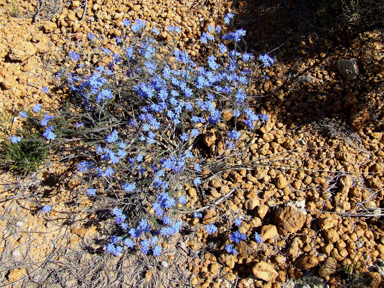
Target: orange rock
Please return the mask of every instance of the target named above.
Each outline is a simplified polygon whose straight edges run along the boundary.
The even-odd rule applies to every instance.
[[[18,280],[23,277],[23,276],[27,274],[27,271],[25,267],[23,267],[19,269],[13,269],[9,271],[8,277],[7,277],[9,282],[14,282]]]
[[[306,220],[306,216],[291,206],[286,206],[288,207],[280,207],[276,210],[275,219],[274,217],[275,222],[279,227],[282,233],[281,234],[291,233],[295,233],[301,229],[304,225]]]
[[[1,82],[4,89],[7,90],[14,88],[17,84],[16,77],[12,75],[6,75]]]
[[[327,242],[331,243],[335,243],[336,242],[340,239],[340,235],[333,229],[329,229],[324,231],[324,235],[327,241]]]
[[[252,267],[252,272],[255,277],[259,279],[261,279],[265,281],[270,282],[274,281],[278,276],[279,275],[272,265],[268,264],[267,262],[261,261]]]
[[[218,259],[221,263],[227,266],[231,269],[233,269],[236,263],[237,257],[235,255],[223,253],[223,254],[220,255]]]
[[[216,216],[216,212],[215,212],[212,210],[207,210],[207,211],[202,220],[203,220],[203,224],[207,224],[215,222],[217,218]]]
[[[274,225],[266,225],[262,227],[260,235],[263,240],[264,241],[274,238],[274,237],[279,235],[277,229],[278,228]]]
[[[13,43],[12,46],[9,56],[12,61],[17,61],[22,62],[26,60],[32,56],[37,52],[37,50],[32,43],[24,41],[20,41],[20,42]]]
[[[317,266],[318,265],[318,261],[317,257],[313,256],[305,256],[301,258],[298,263],[301,269],[302,268],[303,270],[307,270]]]
[[[371,280],[370,283],[370,288],[376,288],[380,287],[381,279],[381,277],[379,273],[377,272],[370,272],[366,274],[366,277]]]
[[[333,274],[336,272],[337,262],[334,258],[330,257],[326,259],[326,260],[319,270],[319,272],[318,272],[320,277],[325,278],[325,277]]]
[[[55,29],[57,29],[57,25],[55,23],[51,22],[47,22],[43,25],[43,29],[45,33],[50,33],[54,32]]]

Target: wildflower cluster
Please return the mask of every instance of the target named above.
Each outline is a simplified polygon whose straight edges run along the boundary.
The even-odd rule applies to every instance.
[[[105,250],[114,255],[120,255],[124,250],[125,245],[129,250],[139,246],[143,254],[151,253],[155,256],[161,255],[162,249],[156,244],[163,238],[179,233],[183,226],[182,221],[173,221],[172,216],[179,208],[187,203],[188,198],[180,191],[180,178],[197,186],[205,179],[202,173],[203,161],[191,152],[199,136],[205,134],[208,128],[222,124],[226,127],[224,143],[229,151],[234,149],[241,136],[237,123],[242,122],[249,131],[267,120],[267,115],[257,114],[248,106],[247,97],[249,93],[251,68],[254,58],[251,54],[238,52],[236,43],[247,33],[242,29],[220,36],[221,27],[210,26],[200,39],[202,43],[217,42],[219,50],[208,57],[207,65],[201,66],[191,60],[187,52],[176,49],[164,52],[165,46],[161,46],[155,39],[159,32],[156,28],[146,29],[146,22],[139,19],[132,23],[128,20],[123,21],[124,27],[130,31],[115,39],[115,46],[110,49],[101,49],[100,54],[110,59],[109,64],[92,69],[86,74],[70,73],[65,80],[73,94],[81,104],[82,115],[75,127],[84,131],[84,138],[90,142],[94,143],[95,153],[92,157],[79,163],[77,169],[88,183],[87,193],[88,197],[97,197],[99,193],[94,180],[104,183],[104,191],[110,190],[133,201],[141,197],[150,202],[151,220],[145,215],[135,223],[133,218],[134,212],[128,208],[115,208],[112,213],[124,236],[113,236]],[[68,55],[76,65],[75,69],[83,68],[82,59],[88,57],[72,51]],[[49,140],[55,139],[54,126],[46,127],[44,135]],[[236,232],[230,236],[232,241],[236,243],[245,239],[245,234]],[[168,26],[168,32],[176,36],[180,31],[179,27]],[[41,125],[47,126],[52,117],[46,114],[41,121]],[[218,227],[207,224],[206,231],[210,234],[216,232]],[[224,119],[223,112],[230,110],[231,119]],[[224,20],[227,24],[234,16],[229,13]],[[235,42],[233,51],[228,48],[229,42]],[[93,42],[96,36],[91,34],[87,37]],[[264,63],[270,64],[272,60],[263,58]],[[242,221],[236,220],[235,225],[240,226]],[[202,217],[201,213],[195,213],[195,217]],[[127,37],[133,34],[141,37]]]

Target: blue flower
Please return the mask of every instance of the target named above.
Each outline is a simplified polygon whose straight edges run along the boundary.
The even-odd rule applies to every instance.
[[[225,44],[221,43],[219,45],[219,50],[221,54],[223,54],[228,51],[227,45],[226,47]]]
[[[127,246],[128,248],[132,248],[136,245],[135,244],[130,238],[126,238],[123,242],[125,246]]]
[[[152,206],[152,207],[155,211],[155,213],[157,216],[161,216],[164,215],[164,212],[159,203],[155,202],[157,203],[153,203]]]
[[[235,255],[239,254],[237,252],[237,250],[232,246],[234,245],[227,244],[225,247],[226,251],[229,253],[233,253]]]
[[[143,161],[143,155],[139,154],[141,155],[139,155],[136,157],[136,161],[139,162]]]
[[[154,26],[152,29],[152,32],[157,35],[161,34],[160,33]]]
[[[112,52],[110,49],[102,48],[103,52],[107,54],[108,55],[110,55]]]
[[[45,213],[50,212],[52,210],[51,205],[46,205],[42,207],[42,211]]]
[[[123,247],[121,246],[114,247],[116,246],[112,243],[110,243],[105,246],[106,248],[106,252],[107,252],[114,255],[115,256],[119,256],[123,251]]]
[[[114,171],[111,167],[108,167],[104,170],[103,170],[99,168],[97,168],[98,176],[101,177],[111,177],[113,175]]]
[[[202,214],[199,212],[195,212],[194,215],[195,218],[202,218]]]
[[[241,133],[235,130],[231,130],[233,131],[228,132],[228,138],[235,140],[238,140],[240,137]]]
[[[205,229],[209,235],[210,234],[211,234],[217,231],[218,230],[216,226],[212,224],[208,224]]]
[[[115,215],[115,223],[119,225],[119,224],[123,223],[126,219],[126,216],[124,215],[122,210],[117,208],[114,208],[114,210],[112,212],[113,215]]]
[[[119,149],[118,150],[117,156],[120,158],[124,158],[127,154],[127,152],[123,150]]]
[[[48,122],[54,117],[48,114],[45,114],[43,117],[43,118],[40,123],[42,126],[47,126]]]
[[[260,59],[263,63],[265,67],[271,66],[274,62],[274,59],[269,56],[268,54],[263,54],[265,55],[260,55],[259,57],[259,61]]]
[[[265,123],[268,119],[268,115],[264,114],[258,114],[258,115],[262,121],[262,123]]]
[[[183,205],[187,202],[187,198],[184,194],[183,196],[179,197],[179,203]]]
[[[90,196],[96,196],[96,193],[97,189],[87,189],[86,192],[87,190],[87,195]]]
[[[194,185],[197,186],[202,183],[200,178],[195,178],[193,181]]]
[[[41,108],[41,105],[39,104],[35,104],[33,108],[32,109],[33,112],[36,113],[40,112]]]
[[[146,21],[140,19],[136,19],[134,24],[133,24],[131,28],[134,33],[136,33],[145,27],[146,23]]]
[[[153,255],[155,256],[159,256],[161,254],[162,250],[163,249],[159,246],[155,246],[155,248],[153,250]]]
[[[130,20],[129,19],[125,19],[124,21],[123,19],[123,24],[125,27],[129,27],[131,24]]]
[[[147,70],[148,73],[150,74],[154,74],[155,71],[157,67],[157,64],[156,63],[147,61],[146,63],[145,61],[145,66]]]
[[[70,51],[69,53],[70,59],[71,57],[71,60],[75,61],[80,60],[80,58],[79,54],[78,54],[74,51]]]
[[[23,118],[27,118],[28,116],[28,114],[24,111],[20,111],[19,114],[19,116]]]
[[[200,133],[198,129],[192,129],[190,133],[192,136],[197,137]]]
[[[11,143],[15,144],[20,142],[22,137],[12,136],[9,137],[11,141]]]
[[[246,235],[244,233],[240,233],[237,231],[234,232],[234,233],[230,235],[231,242],[232,241],[236,243],[238,243],[242,241],[242,240],[246,240]]]
[[[240,227],[242,223],[242,221],[241,220],[237,218],[238,219],[233,220],[233,222],[236,226]]]
[[[91,42],[92,41],[95,39],[95,35],[92,33],[88,33],[88,38]]]
[[[47,127],[45,131],[42,135],[48,140],[53,140],[57,137],[56,136],[52,131],[55,127],[56,126],[49,126],[51,127]]]
[[[252,54],[248,53],[244,53],[242,56],[242,60],[244,61],[247,61],[251,59],[252,60],[254,60],[254,58]]]
[[[122,185],[123,190],[127,192],[133,192],[136,188],[136,183],[126,183]]]
[[[171,225],[173,223],[172,219],[166,216],[163,216],[161,220],[162,220],[162,222],[166,225]]]
[[[44,94],[48,92],[48,87],[46,86],[44,86],[41,90]]]
[[[228,13],[224,18],[224,22],[229,25],[230,24],[230,20],[234,17],[234,14],[230,13]]]
[[[193,153],[190,151],[188,150],[184,153],[185,157],[185,158],[189,159],[193,159],[194,157]]]
[[[201,168],[199,164],[195,163],[194,165],[195,171],[199,172],[200,174],[202,172]]]
[[[166,209],[172,208],[176,204],[174,199],[172,197],[171,198],[167,192],[166,192],[159,194],[157,197],[159,203],[161,208]]]
[[[133,54],[134,54],[134,47],[129,47],[131,48],[126,48],[126,55],[129,59],[133,60],[135,58]]]
[[[260,235],[259,235],[256,231],[254,236],[257,243],[262,244],[263,240]]]
[[[118,131],[115,129],[111,134],[107,135],[108,136],[104,139],[109,143],[113,143],[117,141],[118,139]]]
[[[84,123],[79,123],[75,122],[77,123],[75,124],[77,128],[83,127],[84,125]]]
[[[156,237],[152,237],[151,241],[149,242],[151,242],[151,246],[155,246],[157,244],[158,240],[159,239],[155,236]]]
[[[150,246],[150,242],[149,241],[145,239],[146,240],[144,240],[140,242],[141,246],[142,246],[141,251],[144,254],[148,254]]]
[[[112,237],[111,235],[110,241],[111,242],[109,243],[116,244],[122,240],[122,237],[121,236],[119,237],[115,235],[113,235]]]
[[[226,144],[228,149],[231,150],[235,149],[235,146],[233,142],[232,141],[228,141],[227,139]]]
[[[209,118],[209,123],[214,124],[215,124],[220,121],[221,117],[221,114],[219,110],[214,110],[213,112],[212,110]]]
[[[188,133],[183,133],[181,137],[180,136],[181,140],[186,141],[188,141],[189,138]]]
[[[95,167],[94,163],[90,161],[84,161],[80,162],[77,166],[77,169],[81,172],[86,172],[86,171]]]
[[[207,60],[209,66],[212,70],[216,70],[221,66],[215,62],[216,58],[213,56],[209,56],[208,58],[208,62]]]
[[[113,94],[110,90],[106,89],[102,89],[97,95],[96,97],[96,101],[100,103],[101,102],[105,99],[108,98],[106,99],[111,99],[113,98]]]

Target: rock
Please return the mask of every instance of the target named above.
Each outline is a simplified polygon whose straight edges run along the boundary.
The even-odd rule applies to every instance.
[[[9,50],[8,46],[7,46],[4,44],[0,43],[0,58],[5,58],[6,56],[7,55],[8,55]]]
[[[49,33],[54,32],[55,29],[57,29],[57,25],[55,23],[51,22],[47,22],[43,25],[43,29],[45,33]]]
[[[369,280],[370,278],[370,288],[376,288],[380,287],[381,279],[381,277],[379,273],[377,272],[370,272],[366,274],[366,276]]]
[[[348,175],[343,175],[345,176],[340,177],[340,181],[339,182],[341,186],[345,188],[349,188],[352,187],[353,183],[353,182],[352,178]]]
[[[261,279],[268,282],[274,281],[278,276],[278,275],[277,271],[273,268],[274,267],[266,262],[262,261],[253,266],[252,271],[253,274],[256,278]]]
[[[206,214],[204,215],[202,221],[203,219],[203,224],[207,224],[215,222],[217,217],[216,218],[216,214],[215,212],[211,210],[207,210]]]
[[[324,213],[324,218],[320,218],[319,220],[319,224],[320,228],[324,230],[333,228],[339,224],[339,218],[333,214],[327,213],[325,215]]]
[[[276,188],[280,189],[284,189],[288,185],[288,181],[287,181],[286,177],[281,174],[276,178],[276,185],[275,183]]]
[[[71,229],[71,233],[72,233],[80,237],[80,238],[87,237],[91,235],[96,233],[96,228],[93,226],[87,228],[81,227],[83,228],[78,227],[74,227]]]
[[[358,77],[359,73],[359,69],[357,65],[356,60],[352,59],[348,60],[340,59],[342,60],[338,60],[336,65],[339,72],[343,77],[344,79],[349,80],[354,80]]]
[[[279,235],[277,229],[278,228],[274,225],[266,225],[262,227],[260,235],[263,240],[263,242],[269,239],[275,238],[274,237]]]
[[[233,269],[235,265],[236,261],[236,256],[231,254],[223,253],[225,254],[221,254],[218,259],[221,263],[227,266],[231,269]]]
[[[209,271],[214,275],[218,274],[219,271],[221,266],[219,263],[212,263],[210,266],[210,267]]]
[[[358,131],[364,128],[371,120],[370,112],[369,111],[368,106],[365,102],[361,104],[355,105],[351,110],[349,120],[351,127],[357,131]]]
[[[334,258],[330,257],[329,256],[319,270],[319,272],[318,272],[320,277],[325,278],[325,277],[335,273],[336,272],[337,262]]]
[[[196,197],[197,193],[196,189],[192,187],[189,189],[188,189],[187,193],[189,197],[194,198]]]
[[[295,233],[301,229],[305,223],[306,219],[305,215],[304,215],[297,210],[291,206],[286,206],[288,207],[280,207],[276,210],[275,219],[274,217],[275,222],[279,227],[282,233],[281,234],[291,233]]]
[[[229,121],[233,118],[233,113],[231,109],[227,109],[222,112],[222,116],[224,119],[224,120],[228,122]]]
[[[49,49],[49,48],[45,42],[41,42],[37,43],[34,45],[37,51],[37,53],[44,53],[48,51]]]
[[[265,217],[269,210],[269,207],[266,205],[260,205],[257,210],[258,215],[262,220]]]
[[[209,132],[205,134],[203,138],[204,143],[207,147],[211,147],[215,142],[216,141],[216,137],[214,132]]]
[[[333,229],[327,229],[329,230],[325,230],[324,233],[325,238],[329,243],[333,243],[337,242],[340,238],[339,234]]]
[[[350,109],[352,107],[356,104],[358,103],[357,94],[358,93],[352,92],[347,92],[343,99],[344,103],[343,107],[346,109]]]
[[[259,200],[257,199],[249,199],[244,202],[244,208],[248,210],[252,210],[260,204]]]
[[[37,50],[32,43],[24,41],[20,41],[20,42],[13,43],[15,44],[11,49],[9,56],[12,61],[18,61],[22,62],[26,60],[32,56],[37,52]]]
[[[9,282],[14,282],[18,280],[23,277],[23,276],[27,274],[27,271],[25,267],[23,267],[19,269],[14,269],[10,270],[7,278]]]
[[[17,85],[16,77],[12,75],[6,75],[1,82],[2,83],[2,87],[6,90],[7,90],[11,89]]]
[[[319,261],[318,260],[316,256],[305,256],[301,258],[298,263],[301,269],[306,270],[310,269],[317,266]]]

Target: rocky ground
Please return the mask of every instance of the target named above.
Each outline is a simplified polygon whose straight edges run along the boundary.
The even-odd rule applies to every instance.
[[[71,178],[73,166],[58,162],[43,170],[26,177],[4,172],[1,178],[3,190],[1,197],[0,285],[18,287],[102,287],[106,286],[161,287],[291,287],[295,285],[311,285],[315,287],[381,287],[384,274],[384,226],[382,221],[384,171],[383,100],[384,53],[382,32],[374,29],[358,30],[317,29],[302,18],[302,11],[292,6],[262,5],[257,1],[174,1],[156,0],[110,1],[104,0],[70,1],[65,5],[59,1],[48,1],[42,6],[35,1],[1,0],[0,5],[0,110],[17,114],[22,108],[31,109],[36,102],[53,111],[60,108],[60,103],[67,95],[65,89],[45,94],[40,91],[43,86],[55,87],[54,75],[64,63],[63,59],[69,50],[88,49],[85,39],[88,32],[103,35],[102,46],[109,47],[122,28],[122,20],[141,18],[162,28],[172,24],[181,27],[180,46],[196,58],[204,56],[204,50],[197,41],[210,24],[222,24],[225,13],[234,12],[236,27],[246,29],[248,48],[256,56],[269,52],[276,60],[274,66],[260,69],[260,76],[253,84],[254,97],[251,102],[260,112],[268,114],[270,119],[258,132],[258,138],[249,145],[244,157],[235,163],[241,168],[223,174],[220,179],[210,181],[205,202],[221,202],[206,209],[202,220],[184,218],[190,225],[191,232],[162,247],[168,252],[158,262],[148,259],[138,264],[136,255],[125,255],[120,259],[103,254],[103,249],[112,221],[101,205],[73,192],[80,188],[77,179]],[[243,222],[240,232],[258,231],[264,244],[253,242],[236,244],[237,256],[225,252],[224,247],[229,234],[223,227],[214,235],[208,236],[203,225],[231,216],[230,211],[242,216]],[[190,201],[187,206],[194,209],[206,207],[194,188],[186,186]],[[215,130],[205,134],[204,143],[212,153],[218,146]],[[242,188],[225,201],[217,201],[232,188]],[[37,208],[52,203],[52,212],[45,214]]]

